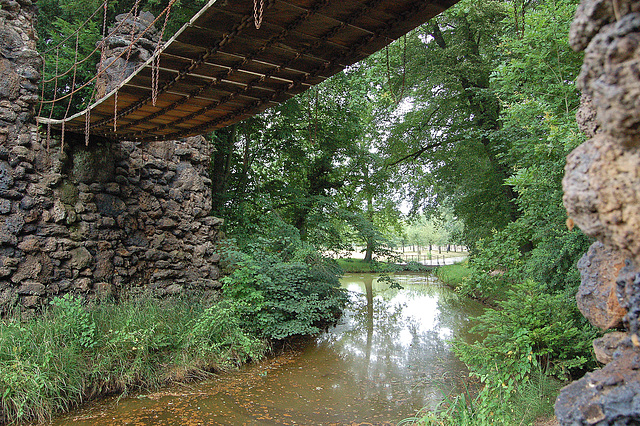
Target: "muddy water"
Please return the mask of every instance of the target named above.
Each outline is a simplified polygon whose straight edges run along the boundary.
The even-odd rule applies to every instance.
[[[464,366],[453,356],[448,340],[454,337],[470,338],[468,316],[477,314],[482,309],[479,304],[459,297],[428,275],[401,275],[396,277],[405,289],[390,289],[388,283],[380,282],[371,274],[351,274],[344,277],[342,285],[350,291],[351,303],[340,323],[303,349],[292,351],[280,357],[245,367],[239,371],[216,377],[203,383],[178,386],[132,398],[105,401],[58,419],[54,425],[346,425],[372,424],[393,425],[424,407],[436,407],[446,393],[454,389],[465,375]]]

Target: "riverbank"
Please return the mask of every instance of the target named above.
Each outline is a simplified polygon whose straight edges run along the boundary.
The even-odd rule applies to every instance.
[[[456,290],[471,273],[468,260],[451,265],[444,265],[435,269],[435,275],[444,283]]]
[[[468,263],[465,259],[461,262],[447,265],[439,264],[427,264],[410,261],[406,263],[400,263],[377,261],[367,262],[361,259],[355,258],[342,258],[335,261],[345,273],[368,273],[415,272],[426,272],[457,265],[463,263]],[[457,258],[451,257],[448,261],[456,261],[462,258]]]
[[[397,274],[396,278],[403,289],[390,288],[388,282],[377,279],[379,274],[345,274],[341,281],[342,288],[349,290],[350,301],[343,318],[338,324],[291,352],[244,366],[237,371],[216,375],[204,381],[183,386],[179,385],[116,400],[108,399],[56,419],[52,426],[108,426],[116,424],[263,424],[302,424],[306,425],[367,423],[381,425],[394,425],[424,405],[435,406],[442,400],[441,391],[449,392],[458,386],[466,372],[463,366],[450,351],[443,351],[451,334],[467,336],[470,323],[460,320],[483,309],[478,303],[455,295],[447,286],[439,285],[432,274]]]
[[[485,423],[487,417],[497,417],[499,412],[502,424],[508,425],[515,424],[542,426],[554,426],[558,424],[553,411],[553,405],[561,388],[566,384],[534,364],[526,363],[527,372],[518,376],[505,368],[511,361],[510,346],[498,347],[492,346],[495,342],[499,344],[506,339],[502,337],[496,340],[490,339],[478,342],[468,348],[480,355],[470,358],[467,349],[466,361],[472,360],[471,366],[468,362],[466,366],[478,376],[478,363],[490,364],[496,361],[482,354],[506,353],[506,357],[500,357],[502,366],[486,373],[484,386],[490,387],[472,395],[468,392],[448,396],[446,402],[434,411],[425,410],[416,417],[413,424],[441,424],[447,426],[469,426]],[[469,261],[443,266],[433,271],[439,280],[456,291],[472,273]],[[501,324],[496,324],[496,316],[487,316],[487,312],[503,311],[505,307],[495,300],[476,299],[487,307],[486,313],[470,320],[476,324],[491,322],[491,326],[481,326],[476,332],[496,334]],[[506,394],[501,393],[502,383],[512,381]],[[463,347],[458,340],[454,345],[459,356]],[[508,400],[508,409],[504,409],[504,400]],[[506,376],[498,376],[502,370]],[[500,384],[496,390],[496,378]]]
[[[203,303],[197,300],[177,299],[160,300],[144,297],[115,304],[106,302],[87,307],[77,298],[68,296],[55,300],[51,309],[41,316],[27,320],[20,320],[19,313],[0,322],[0,424],[34,420],[42,422],[83,402],[111,394],[128,394],[144,389],[152,389],[171,382],[188,382],[205,377],[212,372],[232,369],[248,361],[261,358],[267,350],[267,343],[245,333],[240,326],[240,320],[232,308],[225,302]]]
[[[375,273],[406,272],[404,271],[413,272],[422,271],[424,272],[432,270],[434,267],[419,264],[414,262],[410,262],[404,265],[395,263],[390,263],[377,261],[367,262],[361,259],[353,258],[348,258],[344,259],[336,259],[337,263],[345,273]]]

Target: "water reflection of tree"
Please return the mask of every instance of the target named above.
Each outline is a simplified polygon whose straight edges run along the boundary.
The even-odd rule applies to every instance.
[[[339,334],[326,335],[324,343],[332,346],[348,367],[354,379],[366,390],[364,398],[391,400],[401,403],[411,401],[419,406],[440,401],[439,386],[450,387],[452,374],[464,368],[451,352],[450,346],[442,332],[443,328],[449,328],[455,334],[461,325],[466,324],[466,315],[457,301],[458,296],[436,285],[423,285],[416,289],[374,291],[375,285],[373,275],[363,276],[364,293],[353,297],[347,330]],[[392,302],[401,291],[408,304],[420,303],[427,296],[436,300],[434,313],[435,326],[429,329],[421,326],[418,318],[405,318],[406,305]]]

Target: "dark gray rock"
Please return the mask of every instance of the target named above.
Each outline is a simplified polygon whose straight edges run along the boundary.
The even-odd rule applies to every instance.
[[[6,161],[0,161],[0,190],[8,190],[14,185],[13,173],[12,169]]]
[[[96,195],[94,200],[97,207],[99,213],[108,217],[115,218],[126,210],[126,205],[124,201],[114,195],[101,193]]]
[[[6,214],[11,212],[11,205],[12,205],[10,200],[2,199],[0,199],[0,214]]]
[[[17,293],[21,295],[40,295],[44,294],[46,289],[44,285],[38,282],[33,281],[24,282],[18,289]]]
[[[561,425],[631,425],[640,424],[640,398],[636,397],[640,394],[640,353],[636,348],[628,347],[617,351],[613,360],[602,369],[591,373],[587,373],[583,378],[563,388],[555,404],[555,410],[556,416]]]

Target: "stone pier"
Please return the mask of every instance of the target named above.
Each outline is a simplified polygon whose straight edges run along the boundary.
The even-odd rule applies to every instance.
[[[211,202],[209,171],[209,143],[202,137],[148,143],[92,141],[86,147],[83,138],[66,135],[64,149],[57,138],[48,139],[35,123],[41,60],[36,50],[36,36],[34,31],[35,7],[30,0],[0,0],[0,167],[0,316],[18,306],[26,317],[44,306],[55,296],[71,292],[89,298],[118,298],[132,293],[145,292],[157,296],[191,293],[213,295],[220,286],[219,256],[215,250],[222,220],[210,216]],[[131,55],[131,65],[144,60],[146,53],[143,46]],[[109,81],[101,80],[103,91],[110,88]],[[121,47],[114,41],[108,44],[112,51]],[[126,76],[131,70],[115,75]]]

